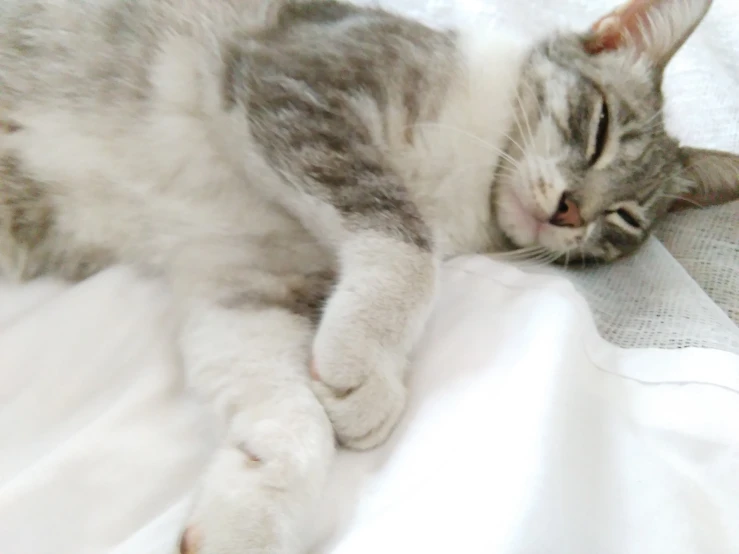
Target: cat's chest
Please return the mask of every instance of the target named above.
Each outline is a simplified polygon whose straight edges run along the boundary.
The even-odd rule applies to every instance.
[[[497,144],[502,142],[502,133],[496,128],[475,129],[468,124],[469,131],[465,129],[463,121],[456,120],[452,123],[432,124],[425,128],[419,128],[413,143],[393,154],[392,163],[396,167],[424,218],[433,231],[437,251],[442,258],[463,254],[496,250],[502,247],[502,239],[497,225],[495,212],[492,200],[495,171],[498,161]],[[476,140],[459,140],[460,133],[466,138],[472,136]]]

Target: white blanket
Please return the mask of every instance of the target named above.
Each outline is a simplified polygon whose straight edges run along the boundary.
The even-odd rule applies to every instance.
[[[521,554],[736,554],[739,550],[739,329],[731,318],[739,313],[739,205],[674,217],[636,259],[595,273],[546,273],[479,258],[456,260],[445,266],[439,302],[415,357],[408,414],[389,444],[369,454],[342,453],[315,526],[316,554],[410,553]],[[172,341],[173,320],[166,289],[115,267],[76,286],[41,280],[22,287],[0,283],[0,552],[6,554],[158,554],[171,551],[184,518],[191,489],[216,441],[205,411],[186,392]],[[666,87],[672,130],[691,144],[739,151],[739,4],[734,0],[717,0],[705,23],[674,64]],[[532,32],[567,21],[582,27],[612,6],[610,0],[456,0],[405,0],[391,4],[432,22],[447,23],[453,12]],[[582,292],[596,313],[594,321]]]

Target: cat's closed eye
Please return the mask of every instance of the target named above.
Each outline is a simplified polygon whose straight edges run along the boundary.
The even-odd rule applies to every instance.
[[[626,223],[630,226],[639,229],[640,225],[637,219],[627,210],[623,208],[618,208],[615,213]]]
[[[605,211],[606,215],[612,214],[616,216],[629,226],[635,229],[641,229],[641,224],[638,218],[629,210],[623,207],[619,207],[609,210]]]
[[[601,102],[600,114],[598,115],[597,126],[595,130],[595,136],[592,154],[589,160],[589,164],[591,167],[596,164],[602,155],[606,145],[610,120],[610,116],[607,102],[604,96]]]

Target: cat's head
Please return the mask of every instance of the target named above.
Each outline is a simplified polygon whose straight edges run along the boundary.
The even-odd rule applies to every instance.
[[[599,21],[588,34],[558,34],[536,45],[524,65],[518,95],[515,118],[505,156],[500,163],[493,200],[499,226],[516,247],[539,247],[560,260],[612,261],[635,250],[647,237],[655,222],[675,207],[676,199],[702,206],[739,199],[739,156],[681,147],[665,132],[661,86],[665,66],[703,18],[712,0],[635,0]]]

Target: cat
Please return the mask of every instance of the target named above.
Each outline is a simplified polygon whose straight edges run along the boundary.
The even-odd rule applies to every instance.
[[[0,266],[5,274],[24,280],[44,274],[79,280],[117,262],[168,279],[181,315],[178,342],[189,384],[210,402],[224,422],[225,438],[201,482],[179,549],[188,554],[296,553],[304,551],[311,507],[321,493],[338,443],[351,449],[369,449],[385,441],[404,411],[406,361],[432,306],[439,262],[454,255],[516,250],[555,261],[610,262],[634,252],[678,199],[704,206],[738,199],[739,156],[681,146],[664,131],[661,86],[665,66],[706,14],[711,0],[637,0],[609,14],[586,32],[560,32],[533,41],[487,30],[438,30],[385,10],[330,0],[4,0],[0,5]]]

